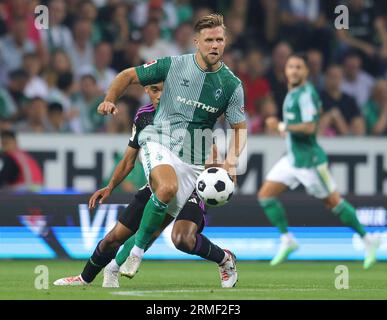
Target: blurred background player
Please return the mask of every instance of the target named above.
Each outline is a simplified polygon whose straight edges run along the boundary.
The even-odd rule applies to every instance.
[[[376,252],[380,242],[377,235],[367,233],[356,217],[356,209],[336,192],[336,186],[328,168],[328,160],[326,154],[317,142],[316,135],[321,103],[319,96],[311,83],[307,82],[308,70],[306,59],[303,55],[292,54],[286,63],[285,72],[288,82],[288,93],[283,104],[283,116],[284,122],[279,122],[277,118],[272,117],[267,119],[268,126],[279,131],[286,138],[287,154],[278,161],[268,174],[264,183],[258,193],[259,201],[266,215],[271,223],[278,228],[281,234],[281,244],[278,252],[271,262],[272,267],[284,261],[293,252],[298,249],[298,245],[293,235],[288,232],[288,225],[284,209],[277,197],[289,188],[294,189],[301,183],[311,195],[322,200],[325,206],[333,212],[341,221],[345,225],[350,227],[361,236],[365,246],[365,253],[364,268],[368,270],[376,261]]]
[[[9,130],[5,130],[0,133],[1,137],[1,156],[3,164],[0,174],[0,190],[19,191],[38,191],[42,188],[43,182],[43,177],[41,169],[39,165],[33,157],[25,151],[21,150],[18,145],[15,133]]]

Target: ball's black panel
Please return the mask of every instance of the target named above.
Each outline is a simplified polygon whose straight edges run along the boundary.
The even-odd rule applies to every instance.
[[[207,199],[207,204],[212,205],[214,206],[218,204],[218,202],[214,199]]]
[[[233,180],[230,174],[228,172],[227,174],[228,176],[231,181],[233,182]]]
[[[198,186],[198,190],[202,192],[203,192],[206,187],[206,185],[204,181],[202,179],[200,182],[199,180]]]
[[[214,173],[218,172],[218,169],[216,168],[209,168],[208,171],[208,173]]]
[[[226,187],[224,182],[219,180],[218,180],[214,186],[214,187],[218,193],[219,192],[224,191]]]
[[[233,192],[231,192],[228,197],[227,200],[228,201],[229,201],[233,194]]]

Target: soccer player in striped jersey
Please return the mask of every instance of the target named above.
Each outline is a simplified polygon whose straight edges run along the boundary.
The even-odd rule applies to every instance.
[[[53,285],[67,286],[86,285],[90,284],[105,266],[104,273],[103,287],[119,287],[118,275],[119,268],[125,261],[134,245],[134,236],[139,227],[143,214],[144,208],[152,193],[147,184],[137,192],[133,200],[125,210],[120,215],[118,221],[111,231],[98,243],[92,255],[85,265],[84,269],[80,275],[62,278],[55,281]],[[234,254],[226,249],[222,249],[212,242],[201,233],[205,225],[205,211],[204,204],[194,191],[177,217],[172,230],[172,241],[177,249],[186,253],[199,256],[207,260],[212,261],[218,264],[222,287],[229,288],[235,286],[237,279],[237,274]],[[117,166],[107,187],[100,189],[93,194],[89,202],[89,208],[95,208],[97,202],[101,203],[105,202],[113,190],[131,171],[140,148],[138,141],[138,135],[146,126],[152,123],[160,97],[162,89],[162,83],[144,87],[153,103],[139,108],[136,114],[129,144],[124,157]],[[160,228],[152,235],[152,243],[160,234],[174,219],[171,215],[167,214]],[[123,243],[124,245],[121,251],[117,254],[118,249]],[[216,159],[212,154],[209,159]],[[212,160],[210,166],[214,165]]]
[[[195,25],[195,44],[198,52],[191,54],[162,58],[138,67],[126,69],[117,75],[108,91],[104,101],[98,108],[98,112],[105,115],[118,113],[115,103],[129,85],[135,84],[148,85],[162,81],[165,83],[153,124],[146,127],[139,135],[140,152],[145,172],[153,193],[144,210],[143,218],[135,238],[135,244],[126,263],[125,269],[128,277],[133,277],[139,268],[145,249],[150,242],[153,233],[158,230],[167,212],[177,216],[194,189],[197,177],[204,169],[204,163],[210,152],[212,144],[212,130],[218,117],[224,114],[233,130],[228,152],[223,166],[233,177],[239,156],[246,144],[246,128],[243,91],[241,82],[222,61],[226,41],[225,28],[222,15],[213,14],[201,18]]]
[[[328,168],[328,162],[326,154],[317,142],[316,135],[319,116],[321,109],[321,103],[318,95],[312,84],[307,82],[308,70],[305,58],[302,54],[294,54],[289,57],[285,67],[285,74],[287,78],[289,90],[283,104],[283,116],[284,122],[279,122],[277,118],[267,118],[267,124],[270,129],[277,130],[286,138],[287,154],[278,161],[268,174],[264,183],[258,193],[259,201],[266,215],[271,223],[278,228],[281,234],[281,244],[278,252],[272,260],[271,265],[276,265],[286,260],[289,255],[297,249],[298,245],[293,235],[288,232],[288,225],[284,209],[277,197],[288,188],[293,189],[300,184],[304,185],[307,192],[317,198],[321,199],[325,206],[337,216],[343,224],[352,228],[364,240],[365,252],[364,268],[368,269],[376,262],[376,251],[379,245],[380,241],[377,235],[367,233],[356,217],[356,209],[337,192],[335,183]]]

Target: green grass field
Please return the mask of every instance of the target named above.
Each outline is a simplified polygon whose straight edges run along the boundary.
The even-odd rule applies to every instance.
[[[360,262],[289,262],[274,268],[269,266],[267,262],[238,262],[239,281],[236,287],[232,289],[221,289],[217,268],[214,264],[202,261],[174,262],[145,261],[136,277],[131,280],[124,278],[120,279],[121,287],[116,289],[106,289],[101,287],[102,275],[100,274],[92,285],[85,287],[54,287],[51,282],[61,277],[79,274],[83,267],[84,261],[0,261],[0,299],[191,299],[195,300],[212,299],[387,299],[387,290],[386,263],[379,263],[370,270],[364,271]],[[349,289],[336,290],[334,283],[337,276],[334,271],[337,265],[346,265],[349,270]],[[36,290],[34,285],[37,275],[34,271],[37,265],[47,265],[49,272],[49,289]]]

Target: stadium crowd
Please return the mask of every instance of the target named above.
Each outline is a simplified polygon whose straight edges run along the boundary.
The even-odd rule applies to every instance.
[[[224,15],[228,34],[228,45],[223,60],[244,83],[246,108],[250,134],[272,134],[265,126],[265,118],[272,115],[282,118],[281,106],[287,90],[283,69],[287,58],[293,51],[303,51],[307,53],[311,81],[319,90],[323,108],[319,130],[322,136],[352,135],[387,135],[387,7],[384,0],[226,0],[222,1],[208,0],[54,0],[46,1],[24,0],[0,0],[0,130],[14,130],[18,132],[51,133],[129,133],[134,115],[138,107],[148,102],[141,86],[132,88],[118,101],[120,112],[116,117],[100,117],[96,110],[114,76],[125,68],[142,64],[160,57],[193,52],[193,21],[206,13],[219,12]],[[349,29],[335,29],[335,7],[343,3],[349,8],[350,22]],[[36,30],[34,8],[40,4],[47,5],[49,12],[49,28]]]

